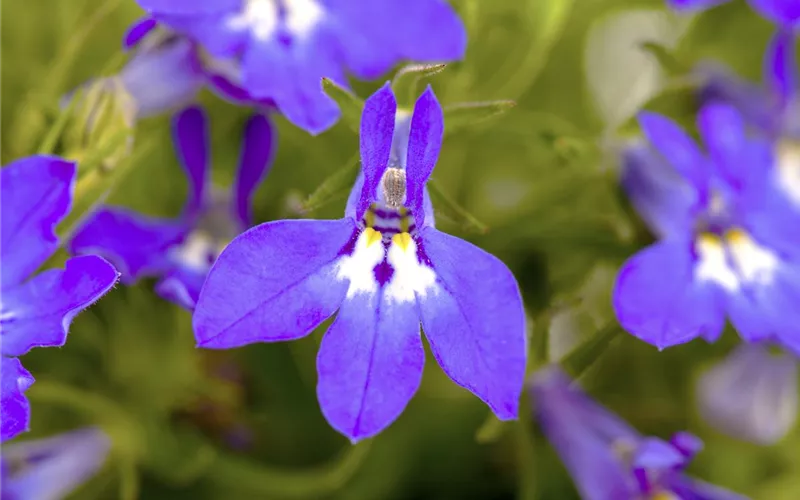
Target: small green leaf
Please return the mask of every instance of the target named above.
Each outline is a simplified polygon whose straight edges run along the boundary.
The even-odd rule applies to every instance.
[[[323,78],[322,83],[324,92],[339,105],[342,115],[341,120],[357,133],[360,133],[360,121],[364,103],[360,98],[345,88],[338,85],[328,78]]]
[[[622,331],[618,324],[614,323],[606,326],[585,342],[574,349],[564,357],[561,364],[563,369],[574,379],[578,378],[598,360]]]
[[[324,180],[320,185],[306,200],[301,208],[302,213],[311,213],[334,200],[340,198],[343,194],[346,195],[352,187],[357,177],[360,164],[358,155],[354,155],[346,164]]]
[[[640,48],[654,57],[667,74],[672,75],[684,75],[691,71],[691,65],[679,60],[669,48],[662,44],[651,41],[640,44]]]
[[[436,208],[437,212],[452,220],[453,222],[462,226],[465,230],[482,234],[488,233],[488,227],[476,218],[439,189],[435,181],[432,178],[427,185],[432,201]]]
[[[475,439],[479,444],[490,444],[498,441],[509,427],[509,422],[505,421],[500,421],[491,411],[481,426],[476,432]]]
[[[411,107],[419,95],[418,90],[420,81],[430,77],[444,70],[446,64],[434,64],[430,65],[418,64],[413,64],[401,68],[395,75],[392,81],[392,88],[400,107]]]
[[[516,102],[509,100],[499,100],[495,101],[460,103],[444,107],[445,131],[445,135],[452,135],[458,132],[475,126],[503,114],[509,110],[516,106]]]

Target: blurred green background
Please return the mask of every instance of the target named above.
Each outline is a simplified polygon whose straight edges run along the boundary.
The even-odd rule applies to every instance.
[[[29,392],[33,407],[32,438],[91,424],[103,425],[115,442],[111,457],[98,475],[74,493],[74,498],[175,499],[325,498],[346,499],[577,499],[570,477],[531,420],[527,397],[519,422],[499,424],[476,398],[451,383],[429,356],[422,388],[401,417],[383,433],[354,447],[329,427],[320,414],[315,395],[315,353],[325,325],[308,338],[290,343],[254,345],[221,353],[195,349],[190,314],[156,297],[147,279],[133,288],[118,287],[75,321],[65,348],[35,350],[23,360],[38,381]],[[511,98],[519,103],[510,112],[447,137],[434,177],[439,187],[490,229],[483,234],[440,211],[439,226],[498,255],[514,270],[521,284],[531,322],[531,368],[561,356],[614,323],[608,297],[617,266],[650,238],[617,189],[615,153],[635,111],[644,107],[664,112],[690,126],[695,105],[682,70],[704,60],[719,60],[750,79],[759,79],[762,55],[772,28],[740,0],[693,18],[669,13],[661,0],[453,0],[469,31],[468,57],[429,80],[443,104]],[[587,391],[645,432],[665,437],[683,428],[702,436],[707,446],[689,470],[692,474],[759,499],[800,499],[800,435],[795,431],[775,447],[757,447],[725,437],[703,424],[697,416],[693,385],[699,372],[729,351],[737,337],[729,331],[716,346],[698,341],[661,352],[622,333],[600,345],[580,377]],[[110,72],[124,63],[119,41],[128,24],[142,14],[133,0],[2,1],[2,163],[36,152],[58,115],[58,98],[87,79]],[[315,138],[277,118],[280,140],[274,167],[254,198],[257,222],[297,216],[303,200],[357,152],[359,138],[343,123]],[[169,136],[169,116],[138,122],[130,168],[108,199],[150,215],[177,215],[187,190]],[[251,111],[224,103],[205,90],[201,99],[212,120],[213,180],[224,187],[232,182],[243,125]],[[322,218],[341,217],[345,193],[310,214]],[[364,98],[383,82],[354,83],[354,91]],[[661,46],[666,69],[642,45],[648,41]]]

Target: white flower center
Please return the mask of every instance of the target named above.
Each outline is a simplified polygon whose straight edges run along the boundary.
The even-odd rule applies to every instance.
[[[385,291],[387,297],[398,302],[404,302],[415,301],[417,297],[424,298],[431,290],[435,295],[437,291],[436,274],[433,269],[419,262],[416,241],[407,233],[401,233],[394,236],[390,245],[387,258],[394,271]]]
[[[743,284],[750,285],[771,285],[775,272],[780,263],[778,256],[768,249],[760,245],[742,230],[735,229],[727,232],[723,238],[710,234],[701,234],[696,243],[696,249],[699,255],[699,261],[695,269],[695,275],[699,280],[714,281],[729,291],[737,291]]]
[[[242,11],[230,17],[226,20],[228,28],[237,31],[249,30],[255,38],[261,41],[265,41],[272,37],[279,25],[283,24],[290,34],[299,37],[303,37],[312,31],[324,16],[324,11],[317,0],[244,0]]]

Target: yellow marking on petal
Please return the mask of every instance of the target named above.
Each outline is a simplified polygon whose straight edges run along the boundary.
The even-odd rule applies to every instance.
[[[746,232],[739,228],[734,228],[726,231],[725,235],[725,239],[731,244],[738,244],[747,243],[750,239]]]
[[[714,234],[708,233],[701,233],[698,238],[698,244],[703,247],[716,249],[722,247],[722,241],[720,237]]]
[[[411,235],[407,232],[403,232],[395,235],[392,239],[393,243],[400,247],[403,251],[407,250],[412,241]]]
[[[679,500],[679,497],[673,493],[668,491],[658,491],[650,496],[650,500]]]
[[[375,224],[375,213],[372,207],[370,207],[367,211],[365,217],[365,222],[366,226],[370,228],[374,226]]]
[[[380,232],[369,227],[364,230],[366,241],[366,246],[368,247],[372,245],[373,243],[381,241],[382,237]]]

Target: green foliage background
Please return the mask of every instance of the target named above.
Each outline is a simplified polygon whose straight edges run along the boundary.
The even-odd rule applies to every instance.
[[[655,57],[638,46],[603,45],[623,28],[601,31],[601,23],[634,10],[665,27],[675,45],[653,38],[660,30],[645,30],[636,40],[668,45],[662,89],[644,95],[640,103],[691,124],[695,103],[680,71],[704,59],[718,59],[746,77],[757,79],[771,27],[739,0],[690,20],[668,13],[661,0],[453,0],[470,31],[467,58],[429,79],[443,104],[496,99],[516,99],[518,106],[504,114],[447,137],[434,178],[440,188],[490,229],[482,235],[457,218],[440,215],[439,227],[473,241],[502,258],[519,277],[531,321],[531,369],[603,334],[601,339],[569,359],[587,391],[645,432],[664,437],[685,428],[703,437],[707,447],[690,469],[695,475],[762,500],[800,499],[800,436],[796,431],[776,446],[763,448],[729,439],[704,425],[697,416],[693,388],[698,372],[723,356],[737,341],[731,331],[716,346],[697,342],[660,352],[616,330],[608,298],[614,272],[621,262],[650,238],[617,190],[614,152],[623,133],[635,133],[628,120],[639,105],[627,101],[640,80],[611,78],[602,69],[620,66],[635,73],[639,65],[629,57]],[[351,499],[578,498],[570,478],[530,418],[530,403],[526,397],[520,422],[499,424],[478,400],[449,381],[430,357],[421,389],[402,416],[380,436],[352,446],[330,428],[321,416],[315,397],[315,352],[325,326],[306,339],[290,343],[252,346],[227,352],[209,352],[194,348],[190,314],[157,298],[149,280],[130,288],[120,286],[75,321],[65,348],[35,350],[23,360],[38,381],[29,392],[33,405],[32,438],[89,424],[101,424],[115,440],[112,456],[100,473],[75,493],[73,498],[174,499],[326,498]],[[127,25],[141,14],[133,0],[2,1],[2,163],[36,152],[57,118],[59,97],[92,77],[112,73],[124,63],[119,41]],[[330,176],[343,168],[357,151],[358,138],[344,122],[315,138],[277,118],[281,136],[274,168],[254,197],[257,222],[297,216],[300,203]],[[108,200],[153,215],[176,215],[187,191],[171,145],[168,116],[138,122],[129,169]],[[224,103],[206,91],[201,95],[212,121],[213,180],[224,187],[233,179],[242,128],[250,111]],[[340,217],[344,203],[344,192],[314,211],[313,217]],[[243,451],[230,446],[230,432],[248,432],[250,445]],[[355,93],[366,98],[381,82],[355,83]]]

